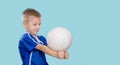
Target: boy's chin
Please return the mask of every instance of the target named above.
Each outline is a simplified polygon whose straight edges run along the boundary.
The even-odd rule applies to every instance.
[[[35,36],[38,34],[36,33],[31,34]]]
[[[35,33],[33,34],[36,35],[37,35],[38,32],[37,32]]]

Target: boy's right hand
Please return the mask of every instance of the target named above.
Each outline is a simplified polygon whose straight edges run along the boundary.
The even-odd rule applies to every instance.
[[[64,51],[57,51],[57,57],[60,59],[65,59],[65,55]]]

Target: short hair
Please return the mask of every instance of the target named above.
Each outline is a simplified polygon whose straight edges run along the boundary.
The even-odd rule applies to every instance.
[[[27,9],[23,11],[22,18],[23,21],[28,21],[28,20],[30,16],[34,16],[40,18],[41,16],[41,14],[37,11],[36,10],[31,8],[27,8]]]

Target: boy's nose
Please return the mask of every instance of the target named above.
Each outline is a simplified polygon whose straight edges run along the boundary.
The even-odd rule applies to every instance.
[[[41,27],[38,25],[37,28],[38,29]]]

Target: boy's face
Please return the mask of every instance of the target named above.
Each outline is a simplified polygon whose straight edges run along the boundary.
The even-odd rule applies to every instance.
[[[39,27],[41,23],[41,18],[32,16],[30,16],[28,20],[28,22],[26,22],[23,24],[25,27],[27,32],[31,33],[32,35],[36,35],[39,30]]]

